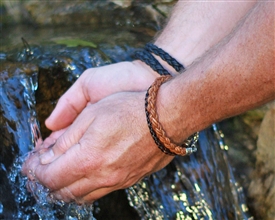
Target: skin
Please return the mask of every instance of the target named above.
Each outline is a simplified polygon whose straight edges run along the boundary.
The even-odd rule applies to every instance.
[[[115,190],[129,187],[144,177],[166,166],[174,158],[161,152],[156,146],[149,132],[144,111],[144,103],[145,91],[158,75],[144,64],[138,61],[121,63],[109,66],[86,70],[67,93],[62,96],[53,112],[46,122],[47,126],[55,132],[45,140],[43,145],[36,147],[36,152],[31,155],[24,165],[23,172],[31,179],[36,179],[52,190],[55,197],[66,201],[75,200],[80,203],[91,202]],[[205,128],[213,123],[246,111],[274,99],[274,30],[274,14],[272,2],[244,2],[240,3],[216,2],[200,3],[179,1],[166,27],[156,40],[155,44],[164,49],[189,68],[183,74],[177,75],[173,72],[174,78],[161,86],[157,99],[157,110],[160,121],[168,135],[175,143],[180,143],[193,133]],[[55,143],[53,147],[47,148],[51,143]],[[36,175],[30,175],[29,169]],[[204,37],[210,35],[214,38]],[[187,34],[183,35],[183,29]],[[121,77],[117,77],[118,72]]]

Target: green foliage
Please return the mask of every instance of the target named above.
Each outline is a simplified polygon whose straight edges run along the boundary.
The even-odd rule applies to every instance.
[[[52,41],[56,42],[55,43],[59,44],[63,44],[67,46],[67,47],[71,47],[84,46],[95,48],[98,46],[92,42],[79,39],[57,39]]]

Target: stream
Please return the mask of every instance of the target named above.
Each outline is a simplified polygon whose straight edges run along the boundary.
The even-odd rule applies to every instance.
[[[130,188],[112,193],[97,201],[92,205],[79,206],[73,203],[67,204],[58,201],[52,202],[47,198],[49,191],[38,183],[30,194],[26,189],[26,178],[21,175],[20,171],[26,153],[30,151],[50,133],[45,127],[43,122],[53,109],[58,98],[66,91],[85,69],[133,59],[135,52],[151,39],[150,31],[135,29],[123,29],[108,27],[88,31],[85,27],[70,29],[66,28],[46,29],[33,29],[26,27],[21,27],[17,29],[10,29],[3,36],[3,42],[0,53],[1,118],[0,155],[0,219],[147,219],[157,220],[168,219],[226,219],[254,219],[249,210],[243,189],[234,176],[233,169],[228,160],[228,150],[230,146],[227,146],[224,140],[224,135],[217,123],[201,132],[198,144],[198,151],[190,156],[182,157],[177,157],[165,168],[141,181]]]

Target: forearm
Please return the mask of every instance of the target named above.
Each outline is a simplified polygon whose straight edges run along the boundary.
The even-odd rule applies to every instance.
[[[180,137],[185,138],[194,132],[205,128],[213,123],[238,114],[263,104],[274,99],[275,94],[274,89],[275,82],[274,77],[274,11],[272,2],[263,2],[258,4],[233,33],[225,39],[185,72],[161,87],[158,96],[158,110],[160,118],[169,135],[177,141],[181,141]],[[167,115],[173,115],[173,119]]]
[[[213,2],[179,1],[176,5],[166,26],[156,39],[155,44],[170,54],[185,66],[190,65],[194,60],[198,58],[232,31],[242,17],[246,15],[251,8],[255,5],[256,1],[228,2],[230,1],[219,2],[215,1]],[[163,61],[162,63],[165,67],[169,68]],[[171,68],[170,71],[174,71]]]

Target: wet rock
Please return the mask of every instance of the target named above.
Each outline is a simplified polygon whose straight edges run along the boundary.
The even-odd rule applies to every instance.
[[[275,152],[274,148],[275,144],[275,105],[266,113],[266,114],[260,128],[259,132],[259,136],[257,144],[256,159],[256,168],[253,174],[252,181],[249,188],[249,196],[253,202],[252,203],[255,208],[255,215],[259,217],[259,219],[273,220],[275,216],[275,165]]]
[[[130,207],[125,190],[120,190],[113,192],[95,202],[94,207],[94,217],[98,220],[110,220],[108,219],[116,220],[123,219],[140,220],[140,218],[138,214],[134,208]]]
[[[127,1],[129,0],[121,1],[116,0],[94,1],[68,1],[64,0],[56,1],[43,1],[41,2],[29,0],[21,2],[11,1],[5,1],[0,4],[2,14],[0,23],[4,25],[23,23],[31,24],[37,26],[43,26],[48,25],[52,26],[67,25],[79,25],[88,24],[99,25],[110,24],[122,26],[137,26],[150,27],[155,29],[159,28],[160,21],[166,17],[175,1],[154,1],[153,3],[150,1]],[[153,6],[150,11],[147,6],[151,4]]]
[[[19,76],[20,74],[24,74],[28,76],[30,76],[38,71],[38,69],[37,65],[28,63],[26,64],[21,63],[19,62],[15,62],[3,61],[1,62],[0,63],[0,80],[3,81],[8,79],[14,76]]]
[[[41,123],[41,130],[43,133],[44,137],[49,136],[50,132],[46,127],[44,123],[43,123],[49,115],[53,110],[58,99],[71,85],[70,81],[67,80],[68,72],[64,72],[62,69],[57,66],[57,67],[47,69],[41,68],[39,69],[39,73],[38,78],[39,88],[36,93],[36,98],[37,102],[36,107],[38,115],[38,119]]]

